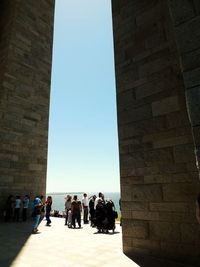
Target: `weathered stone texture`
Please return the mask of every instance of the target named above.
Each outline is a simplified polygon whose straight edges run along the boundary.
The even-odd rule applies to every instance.
[[[12,0],[3,0],[0,4],[0,60],[1,64],[0,73],[0,121],[1,125],[0,136],[0,196],[1,204],[10,193],[22,195],[29,193],[32,197],[36,194],[45,194],[46,182],[47,149],[48,131],[48,119],[50,88],[51,64],[54,6],[54,1],[42,0],[38,6],[38,1],[29,0],[25,1]]]
[[[174,30],[176,38],[183,74],[186,93],[186,99],[188,112],[194,135],[196,158],[199,167],[200,163],[200,149],[198,136],[197,132],[199,131],[200,119],[199,113],[200,106],[199,102],[200,98],[199,94],[200,80],[199,76],[200,74],[200,59],[199,55],[200,47],[200,36],[199,32],[200,24],[200,5],[198,0],[184,0],[184,6],[183,1],[179,0],[177,1],[171,0],[169,2],[169,6],[173,23],[174,23]],[[184,21],[180,21],[183,23],[178,23],[181,17],[184,17]],[[177,8],[177,5],[182,7],[185,6],[185,8]]]
[[[189,115],[193,117],[192,122],[199,121],[198,89],[199,85],[199,61],[196,57],[199,53],[199,6],[198,1],[184,0],[165,1],[159,0],[154,1],[140,0],[113,1],[112,0],[115,58],[116,79],[117,91],[117,103],[119,138],[120,164],[124,252],[134,257],[138,254],[148,254],[193,263],[199,262],[200,258],[197,252],[197,243],[193,233],[190,240],[187,232],[193,225],[197,226],[195,215],[195,198],[200,189],[200,184],[198,180],[198,171],[195,165],[195,147],[187,108],[188,104],[192,110]],[[177,37],[186,63],[180,63],[180,55],[177,48]],[[186,104],[185,89],[184,84],[188,84],[190,91],[186,94],[188,101]],[[170,244],[175,242],[179,249],[170,250]],[[175,20],[171,20],[170,12],[173,10]],[[196,138],[200,135],[196,128],[195,134]],[[193,71],[189,66],[194,66],[198,68]],[[182,70],[186,70],[187,66],[187,73],[182,74]],[[135,222],[139,222],[136,228]],[[191,57],[196,58],[194,62]]]

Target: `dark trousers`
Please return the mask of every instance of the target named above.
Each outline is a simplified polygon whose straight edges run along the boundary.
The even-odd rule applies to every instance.
[[[50,211],[46,211],[46,218],[47,224],[50,224],[51,223],[50,216]]]
[[[83,212],[83,219],[84,223],[88,223],[88,207],[84,207]]]
[[[72,224],[75,229],[76,225],[76,220],[79,226],[80,228],[81,226],[81,217],[80,210],[73,210],[72,217]]]
[[[19,221],[20,213],[20,208],[15,208],[14,211],[14,219],[15,221]]]
[[[13,209],[12,208],[8,208],[6,209],[5,220],[6,222],[10,221],[10,220],[12,217],[13,213]]]
[[[27,220],[27,208],[23,208],[22,213],[22,220],[25,221]]]

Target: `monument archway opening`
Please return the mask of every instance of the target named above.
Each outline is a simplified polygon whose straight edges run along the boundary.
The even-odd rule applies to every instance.
[[[119,183],[118,150],[116,110],[116,106],[113,40],[111,3],[105,0],[100,2],[88,0],[83,3],[79,3],[67,1],[57,1],[55,7],[54,30],[53,58],[52,71],[51,94],[49,130],[48,160],[47,177],[47,193],[56,192],[89,192],[93,193],[104,192],[109,196],[108,192],[119,192],[120,188]],[[61,209],[64,207],[64,200]]]
[[[192,264],[198,266],[200,257],[199,252],[199,228],[195,216],[195,199],[199,190],[199,173],[196,165],[199,161],[199,59],[199,20],[200,12],[198,1],[182,1],[112,0],[113,32],[114,36],[118,127],[120,166],[120,177],[122,204],[123,251],[132,257],[147,258],[152,256]],[[30,1],[15,0],[11,1],[3,0],[0,3],[0,72],[0,121],[1,125],[0,136],[1,140],[0,169],[0,192],[1,214],[3,213],[3,204],[8,194],[22,194],[27,193],[33,196],[39,192],[46,194],[47,149],[52,52],[54,11],[54,0]]]

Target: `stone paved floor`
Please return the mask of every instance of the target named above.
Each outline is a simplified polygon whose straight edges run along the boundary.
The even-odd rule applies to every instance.
[[[96,229],[92,228],[88,225],[83,225],[83,229],[70,229],[64,225],[64,219],[58,218],[53,218],[51,227],[46,227],[43,220],[39,227],[40,233],[34,235],[30,235],[31,226],[31,222],[23,223],[0,223],[0,267],[37,267],[41,266],[56,267],[118,267],[136,267],[138,265],[132,261],[122,253],[121,231],[121,227],[117,225],[115,234],[100,234],[96,233]]]
[[[52,227],[45,227],[45,221],[42,221],[39,228],[40,232],[34,235],[30,235],[32,224],[32,222],[22,223],[0,223],[0,267],[55,267],[193,267],[177,263],[164,261],[158,259],[148,258],[137,259],[138,265],[127,257],[122,253],[121,228],[117,223],[115,234],[98,234],[95,228],[92,228],[88,225],[83,225],[83,229],[70,229],[64,225],[64,219],[58,218],[52,218]]]

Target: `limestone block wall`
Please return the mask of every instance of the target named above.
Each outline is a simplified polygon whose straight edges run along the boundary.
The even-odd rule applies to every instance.
[[[46,185],[47,145],[48,139],[48,121],[50,88],[51,66],[52,42],[53,32],[54,0],[2,0],[0,3],[0,95],[0,207],[2,210],[5,199],[9,194],[20,195],[28,194],[32,195],[45,193]]]
[[[187,27],[188,39],[185,41],[183,26],[178,24],[175,31],[170,14],[172,5],[179,2],[179,6],[175,7],[175,12],[181,8],[181,3],[192,2],[193,1],[141,0],[113,0],[112,3],[117,96],[117,106],[119,139],[122,212],[123,248],[124,252],[134,258],[141,256],[148,255],[196,264],[200,262],[200,229],[195,217],[195,197],[200,190],[198,172],[195,162],[195,147],[186,105],[185,87],[192,91],[199,89],[199,81],[198,70],[199,58],[195,64],[191,58],[199,53],[199,46],[192,47],[198,42],[193,38],[192,31],[199,37],[199,18],[192,18],[197,22],[190,27],[191,20]],[[197,79],[190,78],[187,85],[188,73],[184,73],[185,85],[183,80],[182,67],[180,63],[180,54],[177,49],[177,34],[180,47],[187,48],[184,54],[184,60],[189,69],[193,63],[197,68],[190,74]],[[190,107],[199,111],[194,94],[193,101]],[[195,0],[197,10],[199,11],[199,3]],[[183,13],[187,11],[182,7]],[[192,98],[187,97],[187,102]]]
[[[195,144],[196,159],[200,167],[200,104],[200,1],[194,0],[193,1],[187,0],[182,1],[180,0],[176,1],[172,0],[174,1],[169,1],[169,6],[172,19],[174,26],[174,30],[178,48],[178,51],[180,56],[181,70],[183,74],[185,89],[186,99],[188,111],[189,116],[192,127]]]

